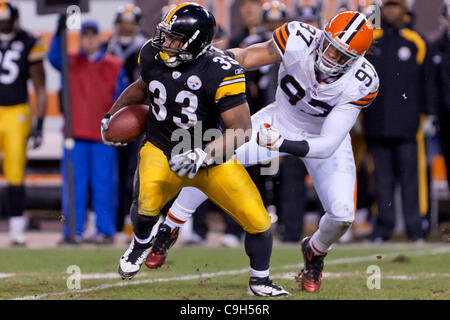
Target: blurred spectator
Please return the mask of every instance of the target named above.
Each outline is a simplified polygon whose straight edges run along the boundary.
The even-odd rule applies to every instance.
[[[112,243],[116,231],[115,224],[115,218],[117,210],[118,188],[117,165],[117,149],[103,144],[99,128],[102,117],[110,108],[119,92],[121,92],[124,81],[119,81],[122,71],[122,61],[102,50],[98,24],[94,21],[86,21],[81,25],[80,48],[78,53],[69,55],[70,69],[69,73],[72,122],[73,132],[75,143],[71,153],[71,160],[73,164],[74,184],[74,195],[69,195],[67,181],[68,152],[65,148],[62,164],[63,185],[62,190],[62,205],[64,217],[63,236],[62,244],[78,244],[82,242],[89,189],[91,193],[92,208],[97,216],[96,224],[98,233],[92,240],[100,244]],[[58,70],[62,71],[62,60],[60,40],[60,36],[65,27],[65,16],[59,19],[57,32],[52,40],[48,58],[51,64]],[[75,196],[76,235],[74,239],[69,238],[68,205],[70,196]]]
[[[222,26],[218,25],[217,25],[215,37],[213,44],[214,46],[215,47],[221,50],[224,50],[228,48],[229,46],[229,37],[227,33]]]
[[[368,149],[373,158],[375,169],[376,200],[378,208],[378,214],[372,235],[369,238],[374,241],[385,241],[390,239],[395,226],[396,217],[394,205],[394,191],[397,173],[401,187],[402,209],[405,220],[407,236],[414,241],[423,241],[424,236],[419,203],[419,170],[426,170],[425,162],[419,169],[418,143],[417,139],[421,134],[419,127],[420,114],[424,111],[426,94],[425,89],[427,85],[424,74],[424,66],[426,62],[426,43],[417,32],[405,27],[409,21],[404,20],[407,9],[405,0],[390,0],[385,2],[382,8],[381,29],[376,29],[374,33],[375,45],[373,49],[373,55],[366,56],[374,65],[380,77],[380,92],[377,98],[364,114],[364,124]],[[364,77],[368,86],[372,80],[370,70],[361,69],[355,76]],[[420,181],[421,185],[420,192],[426,192],[426,181]]]
[[[262,0],[238,0],[240,5],[239,7],[240,15],[243,21],[243,28],[237,35],[232,37],[230,41],[230,48],[239,47],[245,47],[245,44],[242,43],[242,40],[251,35],[254,35],[262,32],[263,28],[261,24],[262,18]]]
[[[0,1],[0,61],[2,61],[0,79],[0,148],[5,154],[3,162],[3,172],[6,178],[7,185],[2,202],[4,212],[9,219],[10,240],[12,245],[25,245],[26,220],[23,214],[25,203],[25,190],[24,181],[26,161],[27,138],[31,137],[31,148],[38,148],[42,142],[42,131],[46,108],[45,74],[43,64],[46,53],[46,46],[42,39],[18,27],[19,17],[19,9],[10,2]],[[33,84],[37,103],[37,113],[33,128],[32,127],[31,111],[28,99],[27,81],[30,77]]]
[[[127,85],[135,81],[139,78],[138,59],[139,53],[141,48],[147,39],[140,31],[140,21],[142,17],[141,9],[133,4],[129,4],[118,8],[114,22],[114,34],[105,45],[106,47],[106,52],[118,57],[124,62],[125,80]],[[132,201],[134,173],[137,165],[137,156],[140,139],[136,140],[117,150],[118,154],[119,168],[119,204],[116,222],[117,231],[122,231],[125,225],[127,234],[131,229],[131,221],[128,214]]]
[[[450,188],[450,128],[448,125],[450,122],[450,43],[449,35],[450,19],[450,1],[444,1],[443,11],[443,15],[442,19],[444,27],[442,34],[438,40],[432,44],[431,50],[432,52],[431,56],[432,66],[431,73],[432,83],[432,87],[437,89],[433,91],[432,98],[434,103],[437,107],[438,112],[439,134],[441,149],[445,159],[445,164],[447,176],[447,181]],[[450,220],[450,213],[446,217],[440,216],[441,220]]]
[[[177,6],[176,4],[168,4],[170,5],[163,6],[163,7],[160,12],[160,19],[159,19],[161,22],[169,11]]]
[[[443,15],[445,28],[441,36],[432,46],[432,58],[431,58],[433,65],[432,71],[434,85],[432,86],[437,89],[433,93],[434,102],[438,108],[439,125],[439,133],[442,151],[444,155],[447,169],[447,179],[450,184],[450,127],[446,124],[450,123],[450,59],[450,41],[449,37],[450,17],[450,5],[447,1],[444,5]]]
[[[279,27],[288,21],[288,14],[286,6],[279,1],[267,1],[262,8],[262,18],[264,29],[264,33],[260,33],[258,41],[252,42],[243,40],[249,43],[245,45],[250,45],[257,42],[263,42],[271,39],[274,31]],[[257,71],[259,72],[258,83],[259,99],[257,109],[258,110],[274,101],[278,80],[279,63],[277,64],[269,65],[262,67]]]
[[[297,15],[296,20],[309,24],[317,28],[321,29],[322,27],[322,21],[321,12],[322,8],[321,3],[320,1],[316,6],[308,5],[303,6],[299,5],[296,7]]]

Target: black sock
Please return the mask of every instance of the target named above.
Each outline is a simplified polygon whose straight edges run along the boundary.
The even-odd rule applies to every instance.
[[[245,250],[250,259],[250,267],[255,270],[259,271],[268,270],[270,266],[270,260],[272,249],[273,240],[272,237],[272,228],[262,233],[256,234],[245,233]]]
[[[149,238],[153,227],[158,221],[160,215],[154,216],[148,216],[142,215],[137,213],[137,205],[133,204],[130,210],[130,214],[133,227],[134,235],[139,239],[144,240]]]
[[[4,205],[6,216],[10,217],[21,216],[25,208],[25,188],[22,184],[18,186],[8,186],[5,191],[4,198]]]

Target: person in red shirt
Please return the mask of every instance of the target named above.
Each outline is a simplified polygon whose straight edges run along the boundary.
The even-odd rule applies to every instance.
[[[117,209],[118,189],[118,168],[117,151],[114,147],[103,145],[99,125],[103,116],[109,109],[113,103],[117,93],[126,82],[123,78],[122,60],[104,51],[99,31],[98,24],[94,21],[85,21],[81,26],[80,49],[78,53],[69,55],[69,68],[70,94],[73,137],[76,142],[71,154],[73,164],[76,230],[76,238],[70,238],[68,221],[69,199],[67,177],[68,153],[65,148],[62,164],[63,185],[62,190],[62,206],[64,217],[63,238],[62,243],[81,243],[89,197],[89,191],[91,191],[91,206],[97,217],[96,224],[98,232],[94,239],[98,243],[112,243],[115,232],[115,217]],[[62,71],[62,60],[59,33],[65,26],[65,18],[61,18],[58,24],[58,31],[52,39],[48,57],[51,64],[58,70]]]

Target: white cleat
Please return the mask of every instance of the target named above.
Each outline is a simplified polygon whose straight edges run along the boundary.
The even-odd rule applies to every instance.
[[[141,244],[135,241],[134,237],[129,247],[120,259],[118,267],[118,272],[123,279],[131,279],[137,274],[140,269],[142,264],[150,252],[153,241],[152,239],[146,244]]]
[[[274,284],[272,282],[268,277],[263,278],[251,277],[249,282],[248,291],[249,295],[253,296],[266,297],[287,297],[292,295],[281,287]]]

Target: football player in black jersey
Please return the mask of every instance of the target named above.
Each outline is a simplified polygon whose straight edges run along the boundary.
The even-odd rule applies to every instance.
[[[129,247],[120,260],[118,270],[122,278],[132,278],[139,270],[152,246],[151,228],[157,223],[160,209],[185,186],[195,187],[203,191],[214,202],[235,219],[246,231],[245,248],[250,260],[250,279],[248,292],[253,295],[272,297],[280,297],[290,295],[282,287],[272,284],[269,275],[269,268],[272,245],[271,222],[258,191],[247,172],[232,156],[235,149],[247,141],[251,135],[251,120],[245,93],[245,77],[243,69],[236,61],[221,52],[211,48],[215,27],[215,20],[212,14],[200,5],[189,3],[183,3],[170,10],[157,28],[155,37],[147,42],[141,50],[139,61],[141,77],[125,90],[102,121],[102,131],[107,130],[110,116],[127,105],[142,104],[148,98],[150,102],[147,125],[146,140],[139,152],[139,161],[136,174],[135,197],[131,210],[134,231],[135,235]],[[212,142],[206,137],[217,130],[220,121],[225,129],[223,135],[221,131]],[[179,229],[163,225],[159,228],[168,228],[168,236],[174,236]]]
[[[39,147],[42,141],[42,130],[46,107],[45,75],[43,65],[43,61],[46,54],[46,46],[42,39],[18,27],[19,12],[17,7],[8,1],[0,0],[0,150],[4,151],[3,169],[8,185],[4,194],[3,206],[4,210],[9,217],[10,237],[13,245],[23,245],[25,241],[24,234],[26,222],[22,214],[25,202],[24,176],[25,172],[27,139],[31,136],[33,149]],[[28,97],[27,82],[28,78],[32,80],[36,96],[37,112],[37,118],[32,130],[32,118]]]

